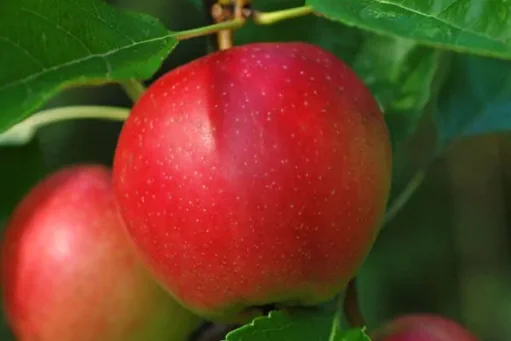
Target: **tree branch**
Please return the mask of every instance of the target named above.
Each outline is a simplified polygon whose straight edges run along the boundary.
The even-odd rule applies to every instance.
[[[366,322],[361,311],[359,303],[358,292],[356,284],[356,280],[354,277],[348,284],[345,297],[344,304],[344,310],[346,318],[349,324],[354,327],[362,327],[366,326]]]

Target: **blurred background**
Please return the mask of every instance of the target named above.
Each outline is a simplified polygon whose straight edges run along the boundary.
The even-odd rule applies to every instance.
[[[511,209],[511,135],[499,134],[482,136],[457,141],[431,165],[423,183],[398,215],[386,226],[361,272],[359,281],[362,308],[371,329],[398,315],[411,312],[430,312],[439,313],[457,320],[473,331],[483,340],[511,341],[511,225],[508,220]],[[31,145],[17,148],[1,148],[0,153],[0,186],[2,193],[0,200],[0,225],[4,223],[12,207],[35,182],[50,172],[69,164],[91,162],[110,164],[121,125],[117,122],[77,121],[56,124],[42,129]],[[306,17],[267,27],[248,25],[236,33],[236,44],[258,41],[278,41],[301,40],[319,45],[333,52],[348,63],[353,61],[361,42],[361,32],[315,17]],[[184,30],[208,24],[201,0],[114,0],[115,5],[151,14],[159,18],[172,30]],[[88,104],[130,106],[131,102],[118,86],[108,86],[68,90],[52,100],[46,107],[76,104]],[[161,73],[208,53],[208,38],[199,38],[182,42],[171,55],[155,78]],[[303,4],[301,0],[255,0],[259,10],[276,10]],[[426,138],[413,141],[416,153],[429,148]],[[7,340],[5,322],[0,339]],[[426,123],[423,134],[427,137],[431,133]]]

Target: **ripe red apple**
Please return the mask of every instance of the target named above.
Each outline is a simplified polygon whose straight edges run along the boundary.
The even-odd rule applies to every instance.
[[[372,247],[387,201],[391,172],[391,153],[387,128],[378,105],[360,79],[342,62],[330,53],[312,45],[301,43],[255,43],[208,55],[171,71],[155,82],[135,105],[119,137],[114,163],[114,188],[132,239],[156,275],[173,295],[186,306],[200,314],[214,320],[231,320],[258,307],[271,304],[282,306],[313,305],[331,298],[342,290],[355,273]]]
[[[373,341],[477,341],[476,337],[459,324],[442,316],[430,314],[413,314],[400,317],[386,324],[379,330],[370,335]]]
[[[175,302],[153,279],[136,256],[126,234],[112,190],[110,171],[102,166],[84,165],[60,170],[42,181],[26,196],[16,209],[8,224],[2,250],[2,279],[4,306],[9,321],[18,339],[22,341],[183,341],[195,326],[198,318]]]

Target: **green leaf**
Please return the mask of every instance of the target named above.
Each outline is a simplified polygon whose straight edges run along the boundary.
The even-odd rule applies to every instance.
[[[361,50],[357,56],[353,66],[354,69],[370,89],[384,110],[386,120],[391,134],[392,143],[395,150],[410,135],[414,132],[418,122],[422,115],[426,105],[430,99],[432,85],[439,61],[440,52],[417,44],[410,40],[394,38],[371,34],[365,41]]]
[[[347,331],[339,333],[340,334],[335,335],[335,337],[330,339],[329,341],[372,341],[366,333],[365,328],[354,328]]]
[[[450,76],[447,81],[441,94],[436,118],[440,143],[439,147],[444,148],[452,141],[461,137],[494,132],[502,132],[511,130],[511,62],[493,59],[462,55],[455,55],[452,60]]]
[[[162,61],[177,44],[173,34],[154,18],[145,15],[114,9],[103,1],[95,0],[1,0],[0,5],[2,16],[0,24],[0,65],[4,66],[0,75],[0,101],[3,105],[3,110],[0,116],[0,132],[19,122],[37,109],[64,87],[78,84],[126,80],[131,78],[142,79],[151,77],[158,69]]]
[[[427,169],[437,157],[443,153],[447,147],[457,140],[466,137],[491,133],[500,133],[511,131],[511,62],[502,60],[457,54],[453,54],[449,62],[450,71],[445,78],[441,90],[427,110],[433,111],[427,117],[427,122],[416,132],[412,141],[399,153],[394,156],[393,184],[387,218],[392,217],[406,202],[421,183]]]
[[[307,0],[308,4],[312,6],[316,11],[333,20],[364,29],[388,35],[409,38],[421,43],[454,50],[511,59],[511,7],[508,0],[438,0],[434,1],[410,0]]]
[[[270,313],[268,317],[263,317],[257,318],[250,324],[229,333],[226,339],[228,341],[259,341],[263,340],[268,341],[328,341],[335,315],[332,313],[305,311],[288,313],[280,311],[275,311]],[[346,341],[353,341],[358,339],[346,339]]]

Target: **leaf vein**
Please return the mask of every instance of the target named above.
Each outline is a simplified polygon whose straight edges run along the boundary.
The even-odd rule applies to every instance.
[[[82,40],[72,33],[68,31],[64,28],[58,24],[54,22],[48,18],[38,13],[24,7],[22,7],[21,10],[34,16],[38,17],[43,20],[53,25],[54,27],[63,32],[67,35],[72,38],[81,45],[88,53],[93,53],[90,49]]]
[[[107,27],[111,28],[113,30],[123,36],[129,41],[132,43],[135,43],[135,40],[130,37],[126,34],[110,23],[107,22],[100,14],[100,12],[97,6],[96,2],[93,2],[93,6],[96,13],[96,16],[93,15],[88,11],[82,8],[77,6],[77,10],[78,9],[83,12],[90,16],[90,18],[96,19]]]
[[[499,42],[499,43],[506,44],[506,40],[490,36],[480,32],[473,31],[469,29],[464,28],[452,22],[446,20],[435,15],[424,13],[420,11],[403,5],[398,3],[387,0],[376,0],[380,3],[384,5],[394,6],[413,13],[423,16],[435,19],[444,24],[452,27],[463,32],[467,32],[487,39]]]
[[[2,40],[8,43],[9,43],[16,48],[17,48],[20,50],[35,63],[42,69],[43,69],[46,67],[38,60],[26,49],[17,43],[13,41],[7,37],[4,37],[0,36],[0,40]]]
[[[94,58],[105,58],[116,53],[139,45],[146,44],[163,41],[174,36],[171,34],[163,36],[138,42],[115,49],[106,52],[101,54],[91,54],[82,58],[75,59],[62,64],[56,65],[52,67],[41,70],[41,71],[28,76],[22,79],[16,80],[10,83],[5,84],[0,87],[0,92],[7,88],[15,86],[20,83],[24,83],[37,78],[50,72],[58,70],[61,68],[70,66],[85,62]]]

